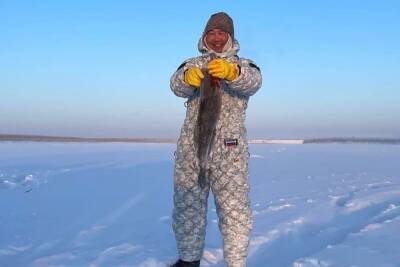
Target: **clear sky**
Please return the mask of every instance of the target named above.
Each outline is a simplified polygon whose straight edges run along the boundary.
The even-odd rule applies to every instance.
[[[198,55],[197,43],[210,14],[223,10],[231,15],[235,24],[235,34],[241,46],[239,55],[254,60],[262,69],[263,85],[260,91],[250,99],[246,122],[249,138],[321,137],[336,136],[367,136],[400,137],[400,0],[279,1],[132,1],[128,0],[100,1],[55,1],[1,0],[0,6],[0,133],[63,135],[71,136],[156,137],[177,137],[185,115],[184,99],[176,97],[169,88],[169,78],[184,59]]]

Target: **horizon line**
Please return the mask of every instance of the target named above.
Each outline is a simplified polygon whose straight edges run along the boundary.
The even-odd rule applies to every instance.
[[[42,135],[22,134],[0,134],[0,142],[12,141],[17,142],[29,141],[36,142],[99,142],[121,142],[144,143],[177,143],[178,138],[148,137],[85,137],[63,136]],[[248,143],[253,144],[296,144],[319,143],[372,143],[381,143],[400,144],[400,137],[395,138],[381,137],[359,137],[354,136],[350,137],[327,137],[319,138],[321,137],[305,138],[259,138],[247,139]]]

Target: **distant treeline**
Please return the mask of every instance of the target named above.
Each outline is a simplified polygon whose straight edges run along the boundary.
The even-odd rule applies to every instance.
[[[370,143],[389,144],[400,144],[400,138],[368,138],[348,137],[336,137],[334,138],[322,138],[304,139],[304,144],[311,143]]]
[[[175,139],[161,138],[113,138],[91,137],[72,137],[52,136],[30,135],[14,135],[0,134],[0,141],[16,141],[47,142],[123,142],[146,143],[175,143]]]

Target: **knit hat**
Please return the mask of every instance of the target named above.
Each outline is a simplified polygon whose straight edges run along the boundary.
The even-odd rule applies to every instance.
[[[222,30],[226,32],[231,36],[232,40],[234,39],[234,30],[233,21],[231,17],[227,14],[223,12],[219,12],[212,15],[211,16],[208,21],[205,28],[203,35],[206,35],[210,30],[217,29],[217,28]]]

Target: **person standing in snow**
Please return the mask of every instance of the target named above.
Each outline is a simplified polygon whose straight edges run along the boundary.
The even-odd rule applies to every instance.
[[[262,79],[260,70],[254,62],[248,59],[238,57],[239,43],[235,38],[233,22],[230,16],[222,11],[211,16],[198,43],[198,49],[202,55],[187,60],[172,74],[170,87],[176,96],[188,98],[186,116],[177,145],[174,176],[174,196],[173,227],[180,259],[171,267],[198,267],[203,254],[206,228],[207,203],[210,187],[214,195],[220,230],[223,238],[224,259],[228,267],[242,267],[246,265],[250,234],[252,227],[252,218],[249,199],[248,162],[248,148],[245,124],[245,113],[249,97],[255,93],[261,87]],[[200,103],[200,96],[199,92],[206,75],[210,75],[214,80],[218,80],[217,87],[221,91],[220,110],[213,134],[213,141],[208,158],[207,178],[204,186],[198,183],[200,169],[195,137]]]

